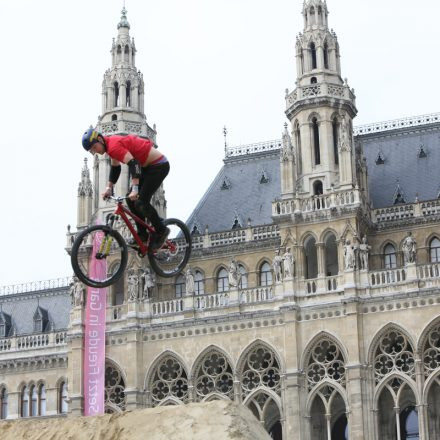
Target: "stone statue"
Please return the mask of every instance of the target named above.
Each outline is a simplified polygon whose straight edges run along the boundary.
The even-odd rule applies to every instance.
[[[351,244],[350,240],[347,239],[345,242],[344,249],[345,269],[346,270],[350,270],[354,269],[355,263],[355,259],[354,248]]]
[[[416,241],[412,235],[412,232],[408,232],[408,236],[405,239],[402,245],[402,248],[404,256],[404,260],[405,264],[411,263],[415,263],[416,259]]]
[[[76,307],[77,306],[84,306],[85,303],[84,298],[84,287],[83,285],[75,275],[70,285],[70,290],[71,302],[72,306]]]
[[[291,249],[288,247],[282,258],[283,262],[284,276],[286,278],[293,278],[294,276],[294,268],[295,260],[291,252]]]
[[[186,271],[185,277],[186,285],[186,294],[189,295],[194,295],[195,291],[195,281],[194,274],[191,268],[189,266]]]
[[[343,151],[350,151],[350,144],[348,125],[345,119],[345,116],[343,116],[341,124],[340,145],[340,150]]]
[[[239,271],[237,261],[236,263],[235,258],[233,258],[230,263],[229,268],[229,272],[228,276],[229,286],[232,287],[238,287],[241,275]]]
[[[355,269],[359,269],[361,267],[360,258],[360,242],[357,236],[354,236],[353,238],[353,242],[352,246],[354,255],[354,264],[353,268]]]
[[[274,271],[275,278],[275,282],[282,282],[283,279],[282,274],[282,268],[283,258],[284,257],[280,256],[280,251],[281,250],[277,249],[272,263]]]
[[[128,280],[127,278],[128,284],[128,300],[131,301],[135,301],[139,298],[138,297],[139,278],[133,269],[131,269],[128,274]]]
[[[371,246],[367,244],[367,240],[366,236],[364,236],[360,245],[359,244],[359,249],[360,269],[363,270],[369,270],[369,253],[371,249]]]
[[[149,267],[146,267],[143,271],[141,278],[143,281],[143,298],[150,298],[151,296],[151,292],[155,285],[155,278],[154,274]]]

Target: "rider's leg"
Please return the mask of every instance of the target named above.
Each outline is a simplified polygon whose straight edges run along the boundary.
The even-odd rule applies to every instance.
[[[127,204],[132,212],[137,216],[144,220],[145,220],[145,214],[139,211],[136,206],[135,202],[127,198],[126,200]],[[136,226],[137,232],[140,237],[142,241],[147,241],[148,235],[148,234],[145,227],[139,223],[136,222]]]
[[[163,224],[155,208],[151,204],[151,198],[158,189],[165,178],[168,175],[170,167],[168,162],[155,165],[151,165],[142,169],[142,173],[139,185],[139,200],[134,203],[137,210],[142,212],[148,219],[155,229],[159,237],[162,239],[169,230]]]

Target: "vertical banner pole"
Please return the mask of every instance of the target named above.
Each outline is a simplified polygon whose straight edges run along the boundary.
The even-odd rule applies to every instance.
[[[106,312],[106,299],[107,289],[88,287],[87,292],[86,310],[85,331],[83,372],[84,382],[84,415],[88,416],[104,414],[105,344]],[[103,232],[96,232],[93,242],[93,249],[89,265],[89,271],[92,278],[99,279],[103,279],[106,277],[107,267],[106,260],[96,260],[95,256],[103,237]]]

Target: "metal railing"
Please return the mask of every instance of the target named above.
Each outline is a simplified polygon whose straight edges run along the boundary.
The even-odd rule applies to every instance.
[[[60,278],[49,280],[29,282],[25,283],[12,285],[0,286],[0,296],[5,295],[26,293],[33,292],[41,291],[50,289],[63,288],[68,287],[72,281],[72,277],[63,277],[65,278]]]

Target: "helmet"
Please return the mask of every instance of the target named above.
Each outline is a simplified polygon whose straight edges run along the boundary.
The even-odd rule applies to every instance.
[[[92,145],[98,141],[98,136],[102,135],[96,131],[93,127],[91,127],[86,131],[85,131],[82,137],[82,145],[85,150],[88,151],[91,149]]]

